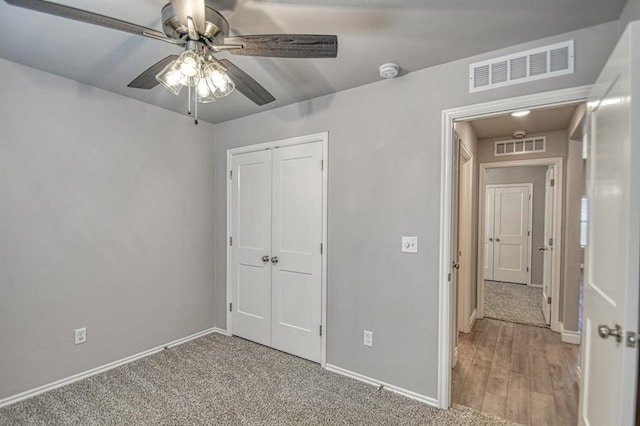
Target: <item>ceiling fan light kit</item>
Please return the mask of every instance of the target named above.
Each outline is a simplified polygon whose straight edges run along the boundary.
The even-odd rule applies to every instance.
[[[192,90],[196,125],[197,121],[197,104],[212,102],[228,95],[236,89],[259,106],[275,101],[274,97],[255,80],[227,59],[218,60],[213,54],[225,51],[234,55],[291,58],[337,58],[338,43],[336,35],[320,35],[298,34],[235,36],[229,38],[229,23],[214,7],[214,0],[172,0],[161,9],[163,32],[88,11],[43,0],[4,0],[8,4],[78,21],[126,32],[183,47],[184,51],[179,56],[170,55],[153,65],[128,84],[129,88],[150,89],[159,84],[175,95],[179,95],[183,87],[188,87],[188,114],[191,114]]]

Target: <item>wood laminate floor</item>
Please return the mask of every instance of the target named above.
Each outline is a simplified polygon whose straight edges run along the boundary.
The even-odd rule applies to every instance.
[[[470,334],[459,333],[458,362],[452,373],[452,399],[454,403],[470,407],[526,425],[572,425],[577,425],[578,398],[577,374],[578,346],[561,342],[560,335],[548,329],[489,319],[477,320]]]

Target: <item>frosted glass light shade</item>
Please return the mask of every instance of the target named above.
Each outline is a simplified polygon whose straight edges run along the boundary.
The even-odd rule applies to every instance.
[[[192,87],[196,85],[200,79],[201,75],[201,59],[196,52],[188,50],[182,53],[176,61],[175,69],[179,73],[181,85]]]
[[[235,88],[235,84],[231,78],[227,74],[221,66],[216,63],[212,62],[205,66],[203,73],[203,76],[207,83],[212,94],[216,98],[222,98],[230,94]]]
[[[157,81],[161,84],[168,90],[177,96],[180,92],[183,86],[180,80],[180,76],[178,72],[175,68],[175,61],[172,61],[159,73],[155,77]]]
[[[201,78],[196,86],[197,102],[204,103],[208,103],[216,101],[216,99],[210,89],[205,79]]]

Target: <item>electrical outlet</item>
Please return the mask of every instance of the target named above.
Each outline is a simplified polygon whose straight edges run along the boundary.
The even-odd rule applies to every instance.
[[[86,327],[82,327],[84,328],[76,329],[75,332],[75,343],[76,345],[80,344],[85,343],[87,339],[86,332]]]
[[[373,332],[365,330],[364,331],[364,342],[363,342],[365,346],[372,347],[373,343]]]

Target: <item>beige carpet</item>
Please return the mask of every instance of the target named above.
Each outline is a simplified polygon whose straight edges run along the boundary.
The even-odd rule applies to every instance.
[[[405,397],[323,370],[319,365],[244,340],[213,334],[64,387],[0,409],[0,425],[270,425],[513,425],[505,420],[457,405],[446,412]]]
[[[485,281],[484,293],[485,309],[485,317],[511,322],[540,327],[547,327],[542,311],[542,288],[532,287],[526,285],[491,281]]]

